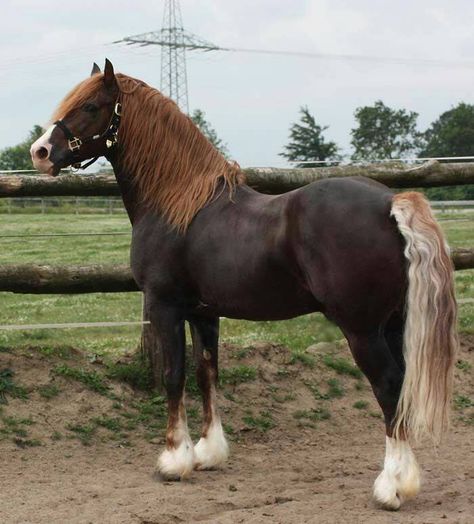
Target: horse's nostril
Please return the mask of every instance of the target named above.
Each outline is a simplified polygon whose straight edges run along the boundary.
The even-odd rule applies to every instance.
[[[35,155],[38,159],[44,160],[48,158],[49,156],[49,152],[47,148],[45,147],[41,147],[36,150]]]

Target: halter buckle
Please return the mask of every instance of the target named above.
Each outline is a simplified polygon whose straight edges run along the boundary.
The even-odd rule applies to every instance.
[[[79,150],[80,149],[82,145],[82,141],[80,138],[74,137],[75,138],[71,139],[68,141],[70,150],[74,152]]]
[[[111,138],[106,139],[106,147],[109,148],[110,148],[116,145],[117,141],[117,133],[115,132],[109,137]]]

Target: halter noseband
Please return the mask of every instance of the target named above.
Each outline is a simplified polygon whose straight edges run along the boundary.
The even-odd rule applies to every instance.
[[[117,144],[118,138],[118,129],[120,125],[121,117],[121,104],[117,101],[116,101],[111,119],[107,127],[103,133],[84,138],[76,137],[70,130],[62,120],[58,120],[53,124],[58,126],[63,132],[68,141],[68,145],[69,149],[72,153],[72,157],[73,161],[72,166],[77,169],[84,169],[96,161],[99,157],[94,158],[85,164],[81,165],[81,161],[79,159],[79,153],[83,144],[89,143],[101,139],[105,139],[106,148],[111,148]]]

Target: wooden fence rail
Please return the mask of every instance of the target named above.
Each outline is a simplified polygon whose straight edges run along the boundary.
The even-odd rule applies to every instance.
[[[138,291],[129,266],[124,264],[110,265],[66,266],[37,265],[25,264],[27,265],[0,265],[0,292],[8,292],[34,294],[71,294],[109,292],[127,292]],[[453,262],[456,270],[470,269],[474,268],[474,249],[453,249],[452,256]]]
[[[298,188],[315,181],[333,177],[366,176],[393,188],[428,187],[474,184],[474,163],[441,163],[437,161],[430,161],[416,166],[409,166],[401,163],[377,164],[286,169],[278,168],[256,168],[244,169],[249,185],[265,193],[277,194]],[[119,190],[113,175],[107,173],[95,175],[64,174],[58,177],[19,175],[0,175],[0,197],[74,196],[110,196],[119,195]]]

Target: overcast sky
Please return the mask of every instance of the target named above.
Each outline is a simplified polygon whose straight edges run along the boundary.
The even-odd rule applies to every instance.
[[[278,156],[287,140],[289,127],[297,119],[299,106],[307,105],[320,124],[329,126],[326,136],[338,143],[344,153],[350,153],[350,132],[355,108],[381,99],[390,106],[407,108],[419,113],[419,128],[424,129],[444,111],[461,101],[474,104],[474,2],[469,0],[254,0],[181,0],[184,28],[220,46],[399,58],[435,60],[439,63],[343,60],[221,52],[205,53],[193,52],[187,53],[190,110],[202,108],[219,135],[227,144],[232,156],[243,166],[285,165],[285,160]],[[162,22],[163,0],[140,0],[126,1],[2,0],[0,43],[0,148],[17,143],[25,137],[34,124],[47,122],[55,106],[71,87],[88,75],[94,60],[102,65],[106,56],[112,60],[116,70],[142,79],[159,88],[160,74],[160,51],[158,47],[138,48],[108,45],[121,37],[159,29]]]

